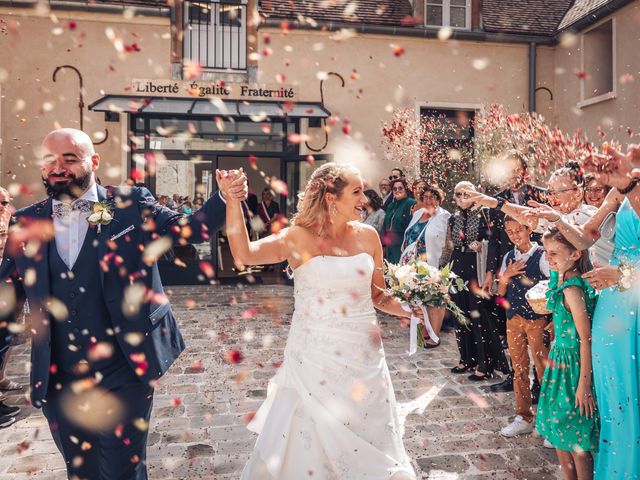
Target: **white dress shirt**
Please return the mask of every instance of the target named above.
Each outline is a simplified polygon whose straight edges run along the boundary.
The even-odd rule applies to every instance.
[[[78,257],[86,236],[89,227],[88,220],[91,212],[82,212],[79,210],[72,210],[62,218],[54,216],[53,222],[54,224],[55,242],[57,251],[61,258],[70,270],[72,269]],[[98,202],[98,194],[95,182],[79,199],[95,202]],[[53,199],[53,208],[58,204],[63,202]]]

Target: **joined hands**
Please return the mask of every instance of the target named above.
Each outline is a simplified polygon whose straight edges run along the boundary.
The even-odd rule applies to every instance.
[[[231,200],[244,201],[248,196],[248,187],[247,178],[242,168],[238,170],[216,170],[216,180],[223,195],[226,200]]]

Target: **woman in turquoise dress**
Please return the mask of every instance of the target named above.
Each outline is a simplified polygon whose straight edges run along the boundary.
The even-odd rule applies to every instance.
[[[602,290],[593,316],[592,337],[592,359],[594,384],[600,418],[600,431],[599,452],[595,458],[595,480],[640,480],[640,287],[638,280],[640,269],[640,183],[632,179],[632,169],[640,164],[640,147],[634,146],[626,156],[611,149],[605,149],[607,155],[602,162],[595,155],[585,167],[595,172],[604,184],[615,187],[593,217],[581,227],[567,224],[548,206],[536,205],[536,215],[556,223],[559,229],[577,248],[584,249],[592,245],[600,237],[600,228],[609,216],[616,214],[615,223],[614,252],[609,266],[596,269],[583,276],[595,289]],[[627,195],[618,209],[619,201],[623,195]]]
[[[415,199],[409,197],[409,192],[407,184],[404,180],[393,180],[392,187],[393,200],[386,210],[382,242],[384,246],[384,258],[390,263],[397,264],[400,260],[403,240],[405,231],[412,217],[412,208],[416,203]]]
[[[621,479],[640,480],[640,317],[638,311],[640,307],[640,289],[637,284],[625,290],[616,286],[606,288],[602,291],[594,313],[592,346],[594,381],[601,419],[600,453],[596,458],[595,466],[596,480]],[[640,219],[629,202],[625,199],[617,214],[615,236],[615,248],[611,262],[611,266],[626,265],[640,269]],[[597,277],[592,277],[593,282],[598,285]]]

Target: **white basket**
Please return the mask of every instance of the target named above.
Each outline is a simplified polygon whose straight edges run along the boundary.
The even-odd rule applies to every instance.
[[[546,292],[549,290],[548,285],[548,281],[545,280],[540,282],[526,292],[525,297],[532,309],[536,314],[543,315],[547,315],[552,313],[547,307],[547,299]]]

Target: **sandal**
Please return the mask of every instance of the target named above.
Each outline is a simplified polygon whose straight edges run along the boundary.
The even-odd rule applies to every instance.
[[[436,343],[428,343],[426,340],[423,345],[423,348],[426,349],[431,349],[436,348],[440,346],[440,341],[439,341]]]
[[[22,385],[10,380],[6,378],[0,380],[0,390],[5,391],[9,391],[22,390],[23,386]]]

